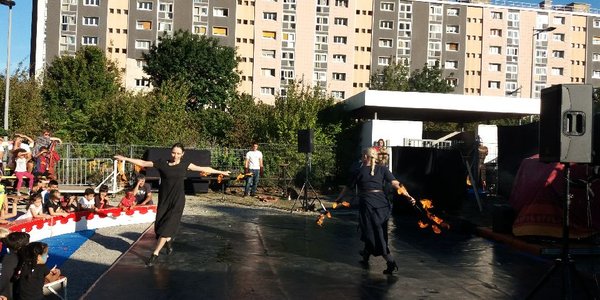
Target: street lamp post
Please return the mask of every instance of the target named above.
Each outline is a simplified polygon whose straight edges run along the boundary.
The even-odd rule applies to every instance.
[[[535,40],[539,37],[539,33],[555,31],[556,27],[550,26],[551,27],[541,28],[533,28],[532,43],[532,51],[531,74],[531,78],[530,97],[534,99],[535,83],[534,77],[535,75],[535,63],[536,45]]]
[[[10,71],[11,49],[12,13],[12,7],[16,5],[15,1],[7,0],[0,0],[0,4],[8,6],[9,10],[8,15],[8,26],[7,49],[7,61],[6,68],[5,87],[4,120],[4,124],[3,128],[6,134],[8,130],[8,115],[9,111],[10,81]]]

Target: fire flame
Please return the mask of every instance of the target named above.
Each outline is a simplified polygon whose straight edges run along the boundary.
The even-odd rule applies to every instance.
[[[322,227],[324,222],[325,215],[321,214],[320,214],[317,219],[316,222],[317,225]]]
[[[346,201],[342,201],[341,203],[335,202],[332,204],[332,208],[335,209],[339,206],[348,207],[350,207],[350,203]]]
[[[427,228],[431,223],[431,228],[435,234],[439,234],[443,231],[441,228],[448,229],[450,228],[450,225],[444,222],[445,221],[437,216],[428,210],[432,209],[434,207],[431,200],[427,199],[422,199],[420,201],[428,219],[430,221],[429,224],[419,220],[418,224],[420,228]]]

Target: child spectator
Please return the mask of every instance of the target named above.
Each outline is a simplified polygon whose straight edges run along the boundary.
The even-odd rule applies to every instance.
[[[46,211],[49,215],[54,216],[60,216],[65,217],[69,215],[69,213],[63,210],[60,203],[61,197],[60,192],[57,190],[52,190],[48,193],[50,194],[50,199],[46,206]]]
[[[107,185],[101,185],[99,189],[99,193],[95,197],[95,208],[100,209],[112,207],[109,202],[108,193],[108,189],[109,189]]]
[[[47,188],[41,192],[44,204],[48,204],[47,203],[49,200],[49,193],[47,193],[51,190],[58,190],[58,182],[55,180],[50,180],[48,183]]]
[[[15,152],[15,175],[17,179],[16,194],[21,196],[20,190],[22,186],[24,177],[29,180],[28,184],[29,186],[27,194],[28,196],[33,188],[34,175],[27,171],[27,161],[28,163],[27,152],[22,149],[16,149]]]
[[[122,198],[120,202],[119,207],[122,210],[128,210],[136,206],[136,200],[134,195],[132,191],[128,191],[124,197]]]
[[[95,198],[95,193],[93,189],[91,188],[87,188],[84,192],[84,196],[81,197],[78,202],[80,211],[88,211],[95,212],[96,210],[94,196]]]
[[[62,198],[60,203],[61,205],[62,210],[66,212],[75,212],[78,210],[78,206],[76,196],[71,194],[65,193]]]
[[[138,174],[136,178],[137,181],[133,189],[133,193],[136,199],[136,205],[153,205],[152,198],[151,188],[150,184],[146,183],[144,174]]]
[[[48,269],[46,263],[48,256],[48,246],[46,243],[38,242],[33,242],[22,249],[21,260],[17,268],[18,276],[18,280],[15,291],[15,299],[43,299],[43,287],[45,283],[52,282],[60,279],[60,270],[56,268]]]
[[[40,194],[36,194],[30,198],[30,203],[28,204],[26,213],[18,217],[17,220],[19,220],[31,218],[50,218],[51,216],[43,213],[43,209],[42,198]]]
[[[0,282],[0,295],[6,297],[9,299],[13,299],[13,277],[15,270],[18,266],[20,251],[29,243],[30,235],[24,232],[14,232],[7,235],[7,237],[2,239],[2,244],[7,246],[8,252],[2,259],[1,263]]]

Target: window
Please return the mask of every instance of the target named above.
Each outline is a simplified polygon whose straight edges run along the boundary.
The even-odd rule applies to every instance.
[[[600,53],[593,53],[592,56],[592,61],[600,61]]]
[[[536,74],[534,75],[539,75],[543,76],[547,74],[546,69],[545,67],[536,67],[534,73]]]
[[[264,95],[274,95],[275,91],[276,90],[272,87],[261,87],[261,94]]]
[[[153,8],[153,3],[148,1],[139,1],[138,0],[137,5],[138,10],[152,10]]]
[[[593,72],[592,77],[595,78],[600,78],[600,70],[593,70]]]
[[[565,17],[559,16],[555,16],[553,19],[553,24],[558,24],[560,25],[565,24]]]
[[[500,37],[502,36],[502,30],[500,29],[490,29],[490,34],[491,36]]]
[[[389,56],[385,56],[383,57],[378,57],[378,65],[381,66],[389,66],[391,60]]]
[[[409,21],[399,21],[398,24],[398,36],[401,37],[410,37],[411,35],[411,22]]]
[[[263,15],[263,19],[268,20],[273,20],[273,21],[277,20],[277,13],[273,12],[264,12]]]
[[[456,78],[447,78],[445,79],[446,83],[452,87],[456,87],[458,84],[458,79]]]
[[[294,77],[294,70],[281,70],[281,78],[285,80],[286,79],[293,79]]]
[[[262,68],[261,70],[261,74],[266,77],[275,77],[275,69],[267,68]]]
[[[263,31],[262,33],[262,37],[267,39],[271,39],[275,40],[276,38],[276,32],[274,31]]]
[[[348,0],[335,0],[335,6],[340,7],[348,7]]]
[[[492,72],[500,72],[501,70],[501,64],[497,63],[490,63],[488,67],[488,70]]]
[[[141,59],[136,59],[136,65],[138,68],[142,68],[146,66],[147,66],[147,62],[145,60]]]
[[[276,50],[267,49],[263,49],[262,52],[262,56],[268,58],[275,58],[276,56]]]
[[[429,42],[428,45],[428,56],[432,56],[434,57],[441,56],[441,42]],[[433,66],[432,64],[431,66]]]
[[[346,73],[335,73],[335,72],[332,74],[333,80],[341,81],[345,81],[346,79]]]
[[[206,35],[207,31],[207,27],[205,26],[199,26],[195,25],[193,29],[194,34],[205,35]]]
[[[517,74],[518,72],[518,67],[517,65],[509,64],[507,65],[506,66],[506,73],[511,74]],[[500,71],[500,68],[498,68],[498,71]]]
[[[459,44],[457,43],[446,43],[446,50],[449,51],[458,51],[459,49]]]
[[[92,26],[98,26],[99,17],[83,17],[83,25]]]
[[[379,39],[379,47],[390,48],[392,47],[393,43],[392,39]]]
[[[135,79],[135,86],[138,87],[149,87],[150,85],[150,81],[148,79],[142,78],[140,79]]]
[[[315,62],[320,63],[327,62],[327,55],[325,54],[318,53],[316,54],[315,55]]]
[[[295,34],[291,33],[283,33],[282,46],[282,47],[287,48],[285,47],[292,48],[295,46]]]
[[[152,28],[152,22],[150,21],[137,21],[136,24],[136,29],[141,30],[151,30]]]
[[[98,37],[88,36],[83,36],[82,39],[82,44],[85,45],[97,45],[98,43]]]
[[[552,55],[555,58],[564,58],[565,52],[561,50],[553,50]]]
[[[398,14],[400,19],[411,19],[412,17],[412,4],[407,4],[399,3],[399,14]]]
[[[600,36],[594,36],[592,40],[592,44],[595,45],[600,45]]]
[[[347,37],[345,36],[334,36],[333,42],[336,44],[347,44]]]
[[[151,42],[147,40],[136,40],[135,43],[135,48],[138,49],[149,49],[150,47]]]
[[[458,61],[453,61],[454,60],[450,61],[446,61],[444,67],[446,69],[457,69],[458,67]]]
[[[346,55],[342,54],[334,54],[333,56],[333,60],[334,62],[345,63],[346,61]]]
[[[101,0],[84,0],[84,6],[99,6],[99,1]],[[71,4],[73,4],[72,1]]]
[[[492,11],[491,14],[491,18],[494,19],[502,19],[502,12],[498,12]]]
[[[448,8],[447,11],[447,15],[450,16],[458,16],[459,14],[459,9],[457,8]]]
[[[501,54],[501,47],[499,46],[490,46],[489,49],[489,54]]]
[[[388,2],[382,2],[380,5],[380,10],[383,11],[394,11],[394,3]]]
[[[488,88],[493,89],[499,89],[500,87],[500,82],[498,81],[488,81]]]
[[[158,27],[158,31],[172,31],[172,23],[170,22],[159,22]]]
[[[62,36],[61,37],[61,43],[68,44],[72,45],[75,44],[75,39],[76,39],[74,35],[64,35]]]
[[[213,8],[213,16],[218,17],[227,17],[228,15],[228,9],[226,8]]]
[[[282,59],[285,60],[293,60],[294,58],[294,52],[287,51],[283,51],[282,54]]]
[[[457,25],[447,25],[446,28],[446,33],[453,33],[455,34],[459,33],[459,26]]]
[[[331,94],[333,98],[338,99],[345,99],[345,92],[343,91],[332,91]]]
[[[600,19],[593,19],[593,27],[596,28],[600,28]]]
[[[565,34],[561,33],[554,33],[553,36],[553,40],[555,41],[559,41],[564,42],[565,40]]]
[[[173,12],[173,4],[167,3],[161,3],[159,6],[159,10],[160,12],[171,13]]]
[[[228,28],[226,27],[214,26],[212,29],[212,35],[217,36],[227,36],[228,34]]]
[[[380,29],[393,29],[393,21],[387,20],[381,20],[379,24]]]
[[[507,55],[510,56],[517,56],[518,54],[518,48],[516,47],[507,47]]]
[[[348,18],[341,18],[337,17],[335,18],[334,19],[334,24],[337,25],[348,26]]]
[[[551,71],[551,75],[558,76],[562,76],[564,73],[564,68],[554,67],[552,67]]]
[[[508,24],[508,27],[518,28],[520,26],[519,19],[520,21],[519,13],[513,12],[509,12],[507,16],[508,21],[507,26]]]

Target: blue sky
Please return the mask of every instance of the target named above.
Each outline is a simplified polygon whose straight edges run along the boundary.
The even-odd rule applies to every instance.
[[[30,49],[31,25],[31,20],[32,0],[14,0],[17,5],[13,7],[12,26],[11,51],[11,73],[15,70],[19,63],[23,63],[26,67],[29,63]],[[7,39],[8,17],[8,7],[4,6],[0,6],[0,73],[5,75],[7,59]],[[566,4],[574,2],[578,2],[591,3],[593,7],[598,8],[597,0],[554,0],[553,4]],[[536,0],[514,0],[512,1],[535,3],[541,2]],[[58,0],[50,0],[53,1],[60,1]]]

